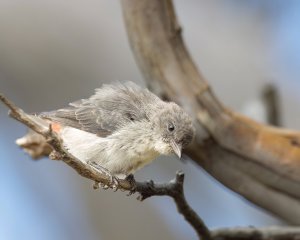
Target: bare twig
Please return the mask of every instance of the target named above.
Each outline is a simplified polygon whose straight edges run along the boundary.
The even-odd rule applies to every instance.
[[[136,182],[134,178],[118,179],[119,187],[122,190],[129,191],[129,193],[137,192],[141,195],[137,198],[142,201],[152,196],[169,196],[173,198],[177,206],[177,209],[192,226],[197,233],[199,237],[205,240],[210,240],[209,230],[201,219],[193,209],[188,204],[184,196],[183,185],[184,179],[184,175],[182,172],[178,172],[175,179],[168,183],[160,184],[155,184],[152,180],[148,182]],[[0,93],[0,99],[10,110],[10,116],[27,126],[31,129],[44,137],[52,148],[53,150],[50,155],[52,158],[61,160],[73,168],[82,176],[95,181],[94,188],[97,189],[99,183],[100,183],[114,189],[114,187],[110,177],[102,173],[92,166],[81,161],[69,153],[64,147],[60,138],[51,130],[51,126],[46,126],[38,121],[35,120],[35,117],[27,114],[6,98]]]
[[[101,173],[95,168],[81,161],[69,153],[64,147],[62,143],[60,138],[51,130],[51,126],[48,126],[39,122],[35,120],[35,117],[27,114],[21,109],[16,106],[10,101],[1,94],[0,95],[0,99],[10,110],[9,115],[18,121],[22,123],[31,129],[44,137],[54,150],[55,151],[50,154],[56,158],[58,158],[76,170],[82,176],[98,182],[100,182],[108,186],[112,186],[110,177],[105,175]],[[132,190],[134,187],[130,182],[120,179],[119,183],[121,188],[125,190]]]
[[[182,172],[177,172],[175,179],[166,184],[154,184],[153,180],[146,183],[142,183],[142,185],[137,184],[137,189],[140,194],[139,200],[143,200],[153,196],[161,196],[165,195],[169,196],[173,198],[177,206],[178,212],[180,212],[184,217],[196,231],[198,235],[199,239],[210,240],[212,239],[210,235],[209,229],[207,228],[205,224],[202,220],[197,214],[188,204],[185,198],[183,189],[184,175]]]
[[[277,126],[281,126],[281,119],[279,98],[279,94],[277,89],[274,85],[268,84],[270,85],[265,86],[262,93],[262,98],[266,107],[267,113],[267,121],[270,125]]]
[[[213,230],[211,232],[212,238],[216,240],[300,240],[300,228],[298,227],[269,227],[257,229],[253,227],[249,227],[245,228],[228,228]]]

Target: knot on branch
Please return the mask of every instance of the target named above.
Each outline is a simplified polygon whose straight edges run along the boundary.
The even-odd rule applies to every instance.
[[[163,183],[161,184],[152,182],[154,181],[152,180],[142,183],[136,183],[136,190],[140,195],[138,198],[138,200],[142,201],[152,196],[160,196],[164,195],[169,196],[175,198],[179,195],[183,195],[183,190],[184,174],[181,170],[176,173],[176,177],[167,183]]]

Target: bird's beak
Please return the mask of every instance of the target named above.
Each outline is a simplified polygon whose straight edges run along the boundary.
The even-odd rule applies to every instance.
[[[181,144],[177,144],[176,142],[172,140],[171,142],[171,146],[175,154],[180,158],[181,158],[182,148]]]

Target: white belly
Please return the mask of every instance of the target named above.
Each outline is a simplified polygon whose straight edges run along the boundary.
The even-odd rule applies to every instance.
[[[147,144],[141,144],[137,145],[133,148],[130,142],[122,143],[121,139],[111,137],[105,138],[101,138],[93,134],[74,128],[67,127],[62,130],[61,136],[67,149],[72,154],[80,160],[87,163],[90,162],[94,162],[107,169],[113,174],[123,174],[127,175],[134,172],[138,169],[149,163],[159,155],[156,151],[149,149]]]

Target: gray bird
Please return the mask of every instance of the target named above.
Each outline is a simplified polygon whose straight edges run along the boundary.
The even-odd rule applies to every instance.
[[[39,116],[51,123],[53,130],[58,133],[69,152],[82,161],[94,165],[98,165],[101,169],[105,169],[114,175],[123,175],[127,176],[154,160],[159,155],[168,155],[174,153],[180,158],[182,150],[185,147],[191,142],[194,136],[194,130],[191,119],[185,111],[175,103],[163,101],[146,89],[141,88],[132,82],[123,84],[111,85],[104,85],[100,88],[96,90],[94,95],[87,99],[83,99],[69,104],[67,108],[61,109],[54,111],[41,113]]]

